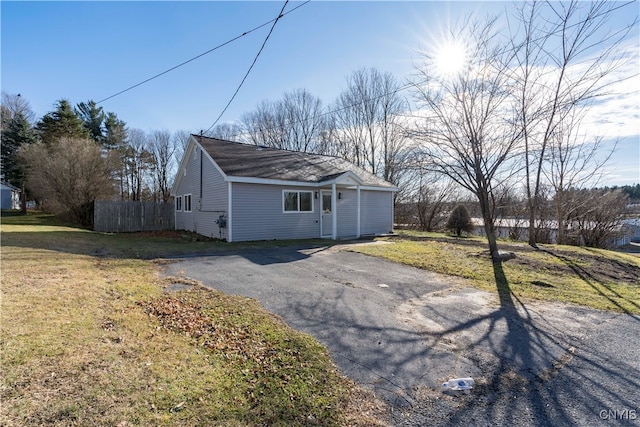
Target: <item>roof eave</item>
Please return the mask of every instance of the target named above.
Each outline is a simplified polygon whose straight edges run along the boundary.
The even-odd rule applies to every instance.
[[[316,182],[297,181],[273,179],[251,177],[239,176],[226,176],[224,181],[235,183],[257,184],[266,185],[295,186],[318,188],[325,187],[334,183],[341,185],[344,183],[336,182],[335,179],[326,181]],[[348,188],[355,188],[359,187],[364,190],[387,191],[391,191],[393,192],[398,191],[398,187],[393,187],[369,185],[363,184],[352,185]]]

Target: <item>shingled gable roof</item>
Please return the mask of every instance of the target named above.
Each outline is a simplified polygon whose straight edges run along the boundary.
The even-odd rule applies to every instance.
[[[198,135],[192,135],[226,175],[232,177],[244,177],[262,179],[312,183],[320,183],[332,180],[346,173],[351,173],[357,176],[364,186],[377,187],[382,187],[386,189],[395,189],[392,184],[342,159],[335,157],[291,151],[227,141]]]

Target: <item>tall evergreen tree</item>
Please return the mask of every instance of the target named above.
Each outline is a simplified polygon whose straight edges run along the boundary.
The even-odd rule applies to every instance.
[[[55,111],[45,114],[37,124],[36,129],[42,140],[45,144],[49,145],[53,144],[63,137],[72,138],[86,138],[90,135],[86,129],[82,120],[75,112],[68,100],[62,99],[57,102]]]
[[[102,144],[109,149],[117,149],[122,147],[126,142],[127,133],[126,132],[126,123],[118,118],[116,114],[112,112],[107,112],[104,124],[105,130],[105,135]]]
[[[95,101],[90,100],[86,103],[82,102],[77,105],[75,111],[77,115],[83,122],[84,127],[88,132],[91,139],[100,144],[103,144],[105,138],[103,124],[106,116],[102,107],[98,107]]]
[[[27,199],[26,184],[26,168],[19,156],[21,147],[37,142],[37,137],[29,121],[22,112],[17,112],[6,126],[3,124],[2,132],[0,132],[2,149],[0,152],[0,167],[2,179],[22,189],[22,212],[26,214],[26,203]]]
[[[4,180],[18,187],[23,183],[24,175],[17,156],[18,149],[24,144],[28,144],[36,142],[36,136],[32,129],[31,125],[22,113],[17,113],[8,123],[1,133],[1,140],[2,148],[0,156],[2,174]]]
[[[11,114],[10,110],[3,105],[0,105],[0,133],[4,133],[9,126],[10,123],[12,118],[12,114]]]

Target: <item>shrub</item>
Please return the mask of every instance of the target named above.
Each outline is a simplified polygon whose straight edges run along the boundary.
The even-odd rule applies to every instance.
[[[469,232],[473,231],[474,227],[470,216],[468,211],[464,205],[458,205],[451,213],[446,224],[446,228],[450,230],[455,232],[458,237],[462,236],[461,235],[462,231]]]

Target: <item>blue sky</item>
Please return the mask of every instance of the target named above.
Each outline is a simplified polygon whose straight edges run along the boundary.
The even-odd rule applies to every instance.
[[[1,1],[2,90],[11,94],[19,93],[29,101],[38,117],[52,110],[56,101],[64,97],[74,103],[92,99],[98,101],[184,61],[274,18],[285,2],[17,2]],[[512,13],[510,2],[331,2],[314,0],[281,19],[247,80],[220,122],[237,120],[264,99],[278,100],[284,92],[304,87],[329,105],[345,87],[348,75],[361,67],[374,67],[393,74],[403,84],[413,73],[418,50],[435,43],[443,27],[472,13],[476,16],[498,13]],[[105,110],[114,112],[131,127],[146,130],[160,129],[197,131],[208,128],[219,115],[243,77],[269,30],[268,25],[234,42],[140,87],[101,103]],[[608,184],[640,183],[640,107],[638,99],[634,107],[621,118],[624,137],[614,158]],[[622,9],[612,27],[629,23],[638,13],[638,2]],[[637,97],[640,86],[637,77],[630,85]],[[640,37],[636,31],[631,39],[640,47]],[[302,3],[290,1],[287,11]]]

